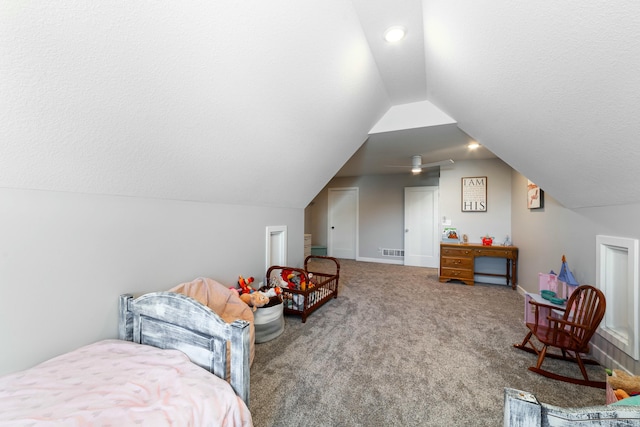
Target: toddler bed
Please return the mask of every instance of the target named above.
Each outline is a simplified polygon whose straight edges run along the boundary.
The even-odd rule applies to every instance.
[[[340,264],[336,258],[326,256],[310,255],[305,258],[304,269],[280,266],[272,266],[267,271],[266,278],[268,283],[277,283],[282,289],[283,309],[285,314],[293,314],[300,315],[302,322],[306,322],[308,315],[315,311],[332,298],[337,298],[338,291]]]
[[[252,426],[249,409],[249,322],[242,320],[226,323],[212,310],[188,296],[170,292],[156,292],[136,298],[129,294],[120,296],[119,340],[103,340],[51,359],[27,370],[0,377],[0,426],[131,426],[135,425]]]
[[[579,408],[564,408],[539,402],[533,394],[515,389],[504,388],[504,410],[503,415],[504,427],[549,427],[553,426],[560,427],[621,427],[626,426],[630,427],[640,425],[640,400],[624,399],[614,404]]]

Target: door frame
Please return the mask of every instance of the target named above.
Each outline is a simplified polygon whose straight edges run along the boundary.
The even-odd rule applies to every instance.
[[[287,265],[287,252],[288,254],[287,245],[288,241],[287,236],[287,225],[282,225],[280,226],[266,226],[266,237],[265,260],[266,269],[273,265]]]

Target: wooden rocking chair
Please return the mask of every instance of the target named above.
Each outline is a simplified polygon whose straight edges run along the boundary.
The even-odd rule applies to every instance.
[[[589,342],[604,316],[606,305],[604,294],[593,286],[583,285],[575,289],[568,299],[565,310],[556,306],[547,305],[531,300],[531,304],[535,305],[535,323],[527,323],[528,333],[521,344],[513,344],[517,348],[538,355],[536,367],[529,367],[529,370],[550,378],[576,384],[600,388],[605,388],[607,382],[589,380],[584,364],[599,364],[595,361],[581,358],[580,353],[589,353]],[[570,361],[577,363],[584,379],[572,378],[541,369],[542,364],[546,356],[552,358]],[[546,316],[547,324],[539,324],[539,308],[546,308],[550,315]],[[539,350],[530,339],[534,336],[543,345]],[[560,350],[562,354],[548,353],[548,347],[554,347]],[[563,317],[554,316],[553,311],[564,311]]]

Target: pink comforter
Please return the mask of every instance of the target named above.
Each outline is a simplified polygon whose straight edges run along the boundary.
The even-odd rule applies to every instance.
[[[136,426],[252,426],[251,414],[245,404],[233,391],[228,383],[194,364],[180,351],[166,350],[119,340],[104,340],[47,361],[28,370],[0,377],[0,426],[111,426],[115,427]]]

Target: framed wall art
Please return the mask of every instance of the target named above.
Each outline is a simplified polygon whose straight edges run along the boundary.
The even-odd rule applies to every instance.
[[[544,193],[542,189],[528,179],[527,192],[527,207],[530,209],[539,209],[544,207]]]
[[[481,177],[464,177],[461,179],[462,183],[462,212],[487,212],[487,176]]]

